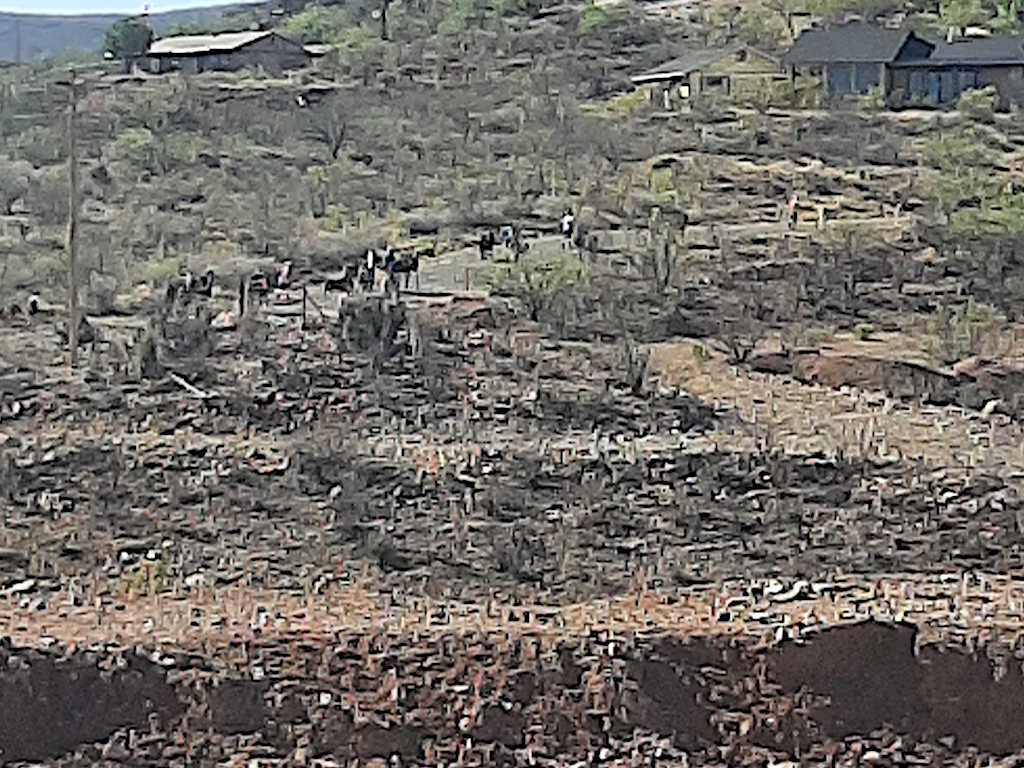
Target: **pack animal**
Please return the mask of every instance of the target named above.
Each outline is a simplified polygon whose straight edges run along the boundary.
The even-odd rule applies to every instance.
[[[492,230],[488,230],[480,235],[478,242],[479,253],[481,260],[485,260],[493,255],[494,248],[497,243],[497,238]]]

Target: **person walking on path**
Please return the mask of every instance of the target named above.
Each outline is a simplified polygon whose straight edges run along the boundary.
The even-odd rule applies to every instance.
[[[791,230],[795,228],[797,221],[797,211],[796,209],[798,198],[796,191],[793,191],[788,200],[786,207],[786,213],[787,227]]]

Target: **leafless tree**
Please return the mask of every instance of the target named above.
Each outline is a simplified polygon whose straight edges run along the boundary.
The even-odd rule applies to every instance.
[[[344,95],[338,92],[332,92],[324,97],[320,102],[310,107],[310,112],[312,119],[312,130],[314,134],[327,148],[332,160],[337,159],[346,136],[349,118],[355,105]]]

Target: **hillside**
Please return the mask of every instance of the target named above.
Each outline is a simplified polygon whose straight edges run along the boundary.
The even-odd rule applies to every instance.
[[[955,109],[889,109],[875,97],[824,105],[810,80],[729,94],[710,91],[679,109],[630,85],[630,75],[738,34],[784,49],[786,23],[775,0],[674,18],[639,4],[545,4],[532,0],[415,0],[392,4],[383,42],[373,0],[354,0],[280,20],[289,35],[333,45],[310,69],[271,79],[244,72],[129,76],[85,69],[76,120],[83,200],[77,263],[87,335],[72,371],[66,335],[68,174],[61,68],[20,66],[0,71],[0,760],[16,765],[440,766],[718,766],[1013,765],[1024,750],[1021,650],[1024,556],[1024,193],[1014,184],[1024,156],[1020,111],[996,112],[992,95],[975,91]],[[393,281],[351,278],[389,243],[414,270]],[[530,249],[480,248],[483,233],[515,224]],[[209,291],[187,291],[181,273],[210,271]],[[581,236],[569,242],[558,231],[568,207]],[[285,275],[275,291],[260,278]]]
[[[0,61],[15,62],[19,60],[19,44],[21,61],[39,60],[66,51],[97,51],[101,48],[104,32],[123,16],[100,14],[85,14],[76,16],[23,14],[0,12]],[[236,3],[213,7],[190,9],[151,14],[149,18],[155,32],[161,34],[179,24],[206,24],[219,20],[223,14],[259,7],[259,4]]]

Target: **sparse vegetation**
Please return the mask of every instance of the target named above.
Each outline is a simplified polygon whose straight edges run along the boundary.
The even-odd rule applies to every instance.
[[[985,20],[986,16],[980,0],[942,0],[939,4],[940,17],[945,24],[956,28],[962,33],[967,27],[978,24]]]
[[[933,339],[932,346],[932,354],[943,364],[953,363],[973,355],[998,353],[1004,328],[994,307],[976,302],[972,299],[964,305],[955,308],[941,307],[929,321],[928,329]]]
[[[586,266],[576,255],[565,251],[559,251],[544,255],[528,254],[512,264],[495,265],[489,279],[490,288],[496,292],[513,296],[522,302],[530,319],[535,322],[550,321],[555,315],[564,320],[565,310],[585,294],[588,276]]]
[[[1018,711],[1006,685],[991,684],[1007,709],[979,700],[928,702],[911,730],[904,700],[875,707],[900,727],[843,717],[844,692],[831,696],[829,719],[813,715],[825,686],[785,685],[733,647],[720,671],[698,662],[732,644],[785,636],[827,601],[842,616],[899,609],[937,633],[970,601],[971,621],[1019,625],[1014,600],[981,600],[1016,569],[1022,408],[1016,325],[1024,300],[1016,126],[980,91],[950,110],[888,112],[876,97],[811,110],[819,87],[781,82],[753,92],[713,81],[689,109],[667,110],[628,78],[693,48],[748,40],[783,48],[802,9],[838,18],[848,11],[934,24],[915,3],[765,0],[677,20],[658,7],[471,0],[430,3],[363,0],[259,19],[331,51],[308,70],[279,77],[253,72],[131,77],[88,71],[77,114],[82,206],[77,243],[88,335],[71,378],[67,367],[67,147],[56,73],[40,66],[0,73],[0,498],[0,605],[15,645],[51,633],[109,655],[138,644],[184,681],[166,699],[189,710],[164,719],[141,704],[108,731],[25,761],[348,764],[443,765],[729,762],[738,766],[903,761],[982,762]],[[636,643],[684,625],[712,639],[677,663]],[[190,668],[213,655],[238,678],[219,693]],[[915,700],[950,687],[920,682],[944,665],[930,664],[905,688]],[[252,718],[245,720],[238,681],[252,685]],[[870,603],[841,603],[870,582]],[[950,587],[946,572],[982,574]],[[957,721],[979,710],[977,733]],[[866,663],[832,652],[857,674]],[[648,694],[652,680],[679,700]]]
[[[946,132],[927,141],[924,152],[925,159],[937,169],[938,173],[931,183],[930,192],[937,212],[947,219],[963,204],[970,203],[979,207],[996,189],[991,171],[992,155],[981,135],[969,128],[954,132]]]

